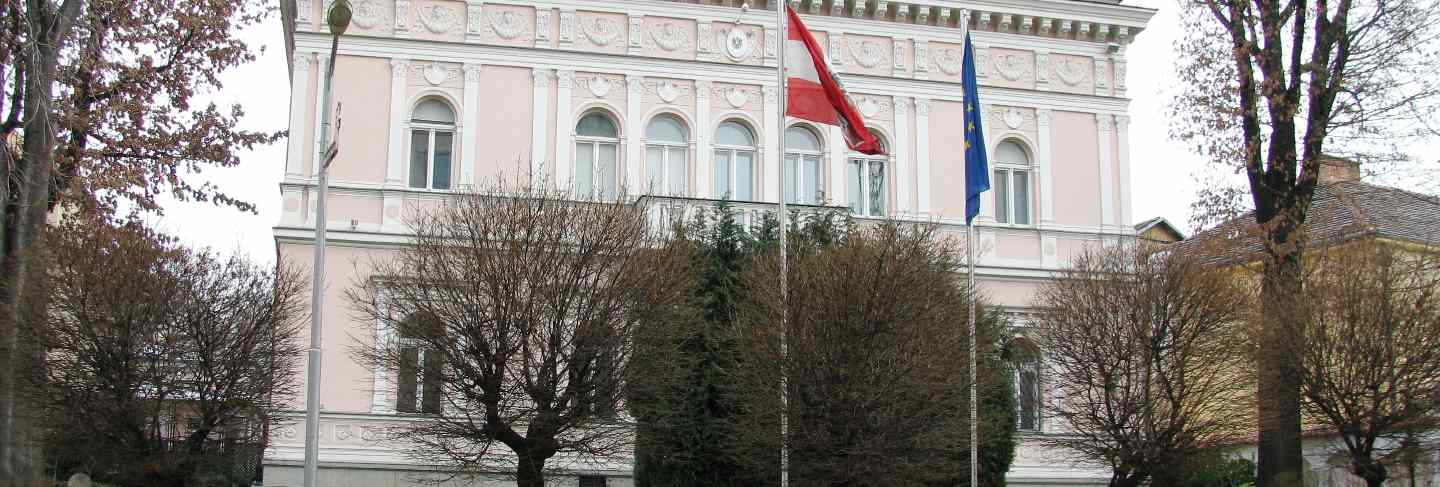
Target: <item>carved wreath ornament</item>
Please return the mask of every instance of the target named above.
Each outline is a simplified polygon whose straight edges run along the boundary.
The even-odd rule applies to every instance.
[[[457,9],[444,6],[432,5],[433,6],[421,7],[418,11],[418,17],[421,24],[428,30],[436,34],[445,33],[462,25],[463,20],[461,15]]]
[[[1011,81],[1015,81],[1019,80],[1029,72],[1029,68],[1024,57],[1016,54],[1004,54],[995,59],[994,64],[997,71],[1004,78]]]
[[[651,37],[659,47],[666,51],[674,51],[686,47],[688,43],[688,36],[686,30],[671,23],[665,23],[652,26],[650,30]]]
[[[855,59],[857,63],[866,68],[873,68],[879,65],[885,58],[885,51],[877,41],[866,41],[852,42],[850,45],[852,55]]]
[[[583,32],[596,44],[602,46],[608,45],[617,39],[620,34],[620,27],[619,23],[612,19],[601,17],[596,17],[581,21]]]
[[[1083,81],[1088,70],[1080,60],[1069,58],[1059,58],[1055,64],[1055,71],[1058,78],[1067,85],[1073,86],[1078,84]]]
[[[519,13],[512,11],[505,11],[489,15],[489,22],[491,30],[499,37],[503,39],[513,39],[525,33],[526,27],[525,19]]]
[[[362,28],[372,28],[379,24],[384,18],[384,9],[377,0],[362,0],[356,4],[354,11],[353,22],[358,26]]]
[[[958,75],[961,71],[963,61],[961,52],[957,49],[938,49],[934,51],[935,53],[935,63],[940,70],[948,75]]]

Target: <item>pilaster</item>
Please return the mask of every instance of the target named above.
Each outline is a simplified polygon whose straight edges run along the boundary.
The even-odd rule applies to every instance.
[[[889,213],[895,214],[911,213],[911,188],[916,182],[907,169],[911,162],[910,153],[911,146],[910,129],[910,106],[913,102],[911,98],[898,96],[893,98],[894,130],[894,139],[890,144],[891,159],[889,179],[894,190],[895,202]]]
[[[308,100],[310,77],[311,73],[316,70],[311,67],[316,56],[306,53],[297,53],[293,62],[291,79],[292,83],[291,90],[289,131],[290,135],[287,141],[287,153],[285,175],[289,177],[303,177],[303,163],[305,156],[304,124],[309,113],[305,107]]]
[[[931,190],[932,186],[931,173],[930,123],[929,119],[930,109],[930,101],[925,99],[917,98],[915,102],[916,162],[917,172],[916,176],[917,186],[917,206],[916,211],[926,217],[931,211]]]
[[[405,182],[404,161],[404,132],[406,127],[407,105],[406,88],[410,61],[402,59],[391,59],[392,75],[390,97],[390,111],[389,136],[386,179],[386,185],[403,186]]]
[[[644,123],[643,116],[644,77],[636,75],[626,75],[627,96],[624,150],[625,156],[624,166],[625,170],[623,183],[629,192],[636,194],[643,194],[649,190],[645,180],[646,168],[644,167],[647,162],[643,153],[644,145]]]
[[[1039,183],[1039,196],[1041,212],[1040,220],[1042,224],[1049,224],[1054,222],[1054,179],[1052,175],[1052,162],[1053,152],[1051,122],[1053,113],[1050,108],[1036,110],[1037,133],[1038,137],[1036,152],[1037,163],[1036,178]]]
[[[778,105],[778,89],[774,86],[767,86],[763,88],[764,98],[764,133],[760,143],[761,147],[761,153],[760,158],[763,162],[763,201],[778,202],[780,193],[780,169],[783,150],[783,128],[778,126],[778,118],[780,113]]]
[[[570,70],[558,70],[557,75],[557,86],[555,132],[557,140],[555,142],[555,182],[558,188],[564,191],[573,191],[572,183],[573,179],[573,162],[571,152],[573,148],[574,122],[571,111],[574,72]]]
[[[1110,114],[1096,114],[1096,119],[1098,139],[1099,162],[1100,196],[1102,219],[1101,223],[1105,228],[1116,224],[1114,211],[1113,176],[1112,166],[1114,162],[1113,156],[1114,152],[1111,140],[1111,133],[1114,128],[1114,116]]]
[[[532,117],[530,167],[532,185],[543,188],[547,186],[554,181],[547,180],[545,173],[547,151],[548,117],[548,103],[550,80],[550,69],[540,68],[533,68],[532,73],[533,82],[532,99]]]
[[[1119,224],[1128,227],[1135,223],[1132,217],[1131,188],[1128,133],[1129,121],[1129,115],[1116,116],[1117,150],[1120,205],[1120,220]]]
[[[461,135],[461,149],[462,153],[459,188],[471,188],[476,183],[474,173],[479,159],[478,138],[478,126],[480,102],[480,80],[483,67],[479,64],[467,64],[463,66],[464,75],[463,108],[463,117],[457,125],[456,129]]]
[[[695,84],[696,104],[695,126],[690,128],[693,135],[695,154],[693,168],[695,186],[691,192],[693,196],[700,198],[707,198],[712,197],[713,184],[712,179],[713,175],[710,124],[711,114],[712,82],[707,80],[697,80]]]

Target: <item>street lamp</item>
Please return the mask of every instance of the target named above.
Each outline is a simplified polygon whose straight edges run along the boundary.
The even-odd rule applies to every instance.
[[[332,35],[330,54],[324,76],[322,103],[323,110],[321,131],[319,135],[323,152],[318,173],[317,213],[315,218],[314,265],[312,272],[311,338],[308,353],[308,367],[306,395],[306,420],[304,487],[316,487],[318,477],[319,402],[321,360],[324,263],[326,240],[326,202],[328,190],[328,169],[338,152],[338,146],[329,138],[332,113],[332,84],[339,38],[348,27],[352,16],[352,11],[348,0],[335,0],[326,15],[326,21]]]

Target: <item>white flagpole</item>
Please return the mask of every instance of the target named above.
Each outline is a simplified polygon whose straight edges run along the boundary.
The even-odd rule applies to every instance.
[[[976,336],[977,332],[976,317],[976,309],[977,289],[975,285],[976,254],[975,247],[975,233],[973,224],[967,224],[968,277],[970,296],[968,315],[969,347],[969,416],[970,426],[969,430],[970,438],[970,487],[978,487],[978,430],[977,379],[977,353]]]
[[[785,71],[785,57],[788,40],[787,28],[788,24],[785,0],[770,0],[776,6],[778,35],[777,58],[777,74],[778,134],[773,134],[779,142],[776,152],[780,166],[778,203],[779,241],[781,309],[781,328],[780,339],[782,372],[780,383],[781,414],[780,419],[781,446],[780,459],[781,466],[780,487],[788,487],[789,476],[788,453],[788,391],[786,375],[788,348],[787,342],[788,314],[787,210],[785,196],[786,186],[784,144],[786,127],[787,87]]]
[[[976,338],[978,327],[976,323],[976,301],[979,295],[975,280],[976,258],[976,241],[973,220],[967,219],[967,231],[968,275],[970,298],[968,313],[969,349],[969,417],[970,452],[969,465],[970,487],[978,487],[978,427],[977,370],[978,364]],[[962,29],[962,39],[966,40],[967,47],[973,50],[973,43],[969,41],[969,10],[962,10],[960,21]],[[973,53],[962,53],[962,57],[968,55],[973,59]],[[975,101],[966,99],[964,103],[969,104]],[[974,141],[974,143],[983,143],[983,141]],[[967,181],[967,198],[969,181]],[[966,132],[962,126],[962,133]]]

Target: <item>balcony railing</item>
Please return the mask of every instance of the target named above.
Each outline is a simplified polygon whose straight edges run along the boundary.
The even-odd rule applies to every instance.
[[[703,218],[712,219],[722,200],[686,197],[645,195],[640,197],[635,203],[645,209],[650,226],[660,236],[665,237],[672,236],[677,228],[691,225]],[[757,231],[763,228],[767,219],[777,220],[778,204],[767,202],[729,201],[728,205],[738,225],[747,230]],[[793,221],[798,221],[809,216],[835,213],[846,214],[850,211],[847,207],[788,203],[787,208],[788,217]]]

